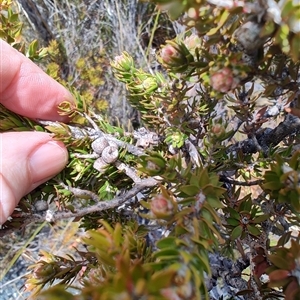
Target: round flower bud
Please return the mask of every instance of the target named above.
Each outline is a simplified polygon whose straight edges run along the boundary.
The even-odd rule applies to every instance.
[[[225,132],[225,130],[224,125],[220,124],[214,124],[211,128],[211,132],[217,137],[221,137]]]
[[[217,91],[224,93],[228,92],[229,91],[237,86],[239,82],[239,80],[235,78],[231,69],[227,67],[226,67],[222,69],[213,74],[210,79],[211,86]]]
[[[150,208],[152,213],[158,218],[163,219],[167,219],[173,215],[174,211],[174,206],[172,202],[168,199],[163,196],[163,195],[160,194],[155,197],[152,200],[150,204]]]
[[[161,57],[163,61],[164,62],[168,64],[169,63],[171,63],[173,58],[178,58],[180,56],[178,52],[174,47],[170,45],[166,45],[161,51]]]
[[[134,67],[134,63],[132,58],[128,53],[124,52],[123,51],[122,55],[118,56],[117,55],[112,63],[112,66],[115,68],[125,71],[129,71]]]

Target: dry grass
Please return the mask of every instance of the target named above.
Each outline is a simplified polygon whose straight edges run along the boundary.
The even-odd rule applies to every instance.
[[[47,45],[47,39],[51,35],[63,45],[65,52],[65,64],[67,68],[66,72],[68,76],[76,86],[76,80],[79,75],[76,66],[76,62],[81,58],[85,58],[89,55],[97,55],[102,52],[105,56],[104,77],[105,84],[98,87],[98,99],[107,99],[109,103],[109,115],[114,117],[122,124],[127,124],[128,120],[132,117],[133,111],[131,107],[127,104],[125,87],[114,79],[112,72],[108,67],[109,61],[124,51],[130,53],[134,53],[134,58],[137,65],[150,68],[147,55],[148,45],[143,45],[143,40],[141,37],[146,33],[150,36],[157,12],[147,4],[143,3],[138,3],[138,0],[124,0],[120,1],[112,0],[104,0],[100,1],[92,0],[66,0],[62,1],[54,0],[42,0],[34,1],[30,0],[25,3],[34,2],[40,14],[31,15],[22,9],[24,17],[23,19],[27,24],[25,35],[31,40],[39,36],[42,44]],[[47,29],[42,30],[42,26],[37,27],[34,23],[43,24],[47,23]],[[24,1],[19,0],[20,4]]]
[[[0,242],[0,255],[1,265],[0,282],[2,283],[0,287],[0,299],[3,300],[25,300],[28,296],[21,287],[22,287],[25,282],[25,277],[29,272],[26,268],[31,264],[35,262],[39,259],[39,250],[44,250],[57,255],[64,256],[67,254],[72,255],[76,257],[76,249],[80,248],[80,239],[84,232],[79,227],[79,223],[76,223],[71,221],[59,222],[51,226],[45,223],[31,226],[21,233],[14,233],[3,238]]]

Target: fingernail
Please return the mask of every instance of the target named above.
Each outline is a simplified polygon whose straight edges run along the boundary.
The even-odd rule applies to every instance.
[[[13,208],[17,205],[18,201],[16,201],[15,196],[12,191],[11,186],[7,181],[3,175],[1,175],[0,178],[0,225],[4,224],[12,212]]]
[[[46,180],[54,176],[60,172],[64,168],[67,163],[68,159],[68,154],[66,149],[62,142],[51,141],[49,143],[43,144],[36,149],[31,155],[29,160],[30,168],[32,179],[32,184],[40,181]]]

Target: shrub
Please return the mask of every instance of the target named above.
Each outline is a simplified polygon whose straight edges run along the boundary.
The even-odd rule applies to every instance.
[[[66,143],[70,154],[70,162],[63,172],[24,198],[10,220],[4,224],[3,233],[25,226],[28,222],[55,221],[73,217],[87,232],[83,242],[87,251],[78,251],[76,257],[63,257],[44,251],[28,277],[26,288],[40,299],[53,299],[58,295],[67,299],[279,299],[298,299],[300,291],[300,248],[299,241],[300,185],[299,134],[300,130],[299,83],[300,6],[294,1],[202,1],[156,0],[157,8],[166,10],[176,27],[185,28],[173,39],[167,40],[156,52],[159,70],[145,69],[136,65],[134,56],[127,52],[120,53],[110,64],[115,77],[126,86],[128,102],[139,112],[142,126],[135,130],[113,125],[95,112],[87,102],[81,90],[82,85],[71,87],[78,104],[74,108],[63,102],[60,108],[61,113],[70,115],[73,119],[72,125],[49,122],[35,122],[12,113],[2,108],[0,130],[44,130],[54,133],[56,138]],[[2,1],[2,33],[11,44],[17,46],[20,28],[6,1]],[[53,50],[53,45],[39,51],[33,42],[27,52],[31,58],[41,58]],[[102,70],[97,64],[88,70],[81,69],[80,74],[90,89],[93,83],[89,72]],[[67,289],[75,279],[81,284],[75,296]],[[46,210],[34,211],[35,202],[42,200],[47,202]],[[18,27],[13,33],[5,31],[10,21]],[[53,286],[41,292],[42,288],[48,284]]]

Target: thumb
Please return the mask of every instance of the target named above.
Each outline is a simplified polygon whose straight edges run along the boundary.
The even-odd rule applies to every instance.
[[[46,181],[61,171],[66,165],[68,158],[68,153],[63,143],[54,141],[49,134],[41,132],[9,132],[0,134],[0,224],[3,224],[11,214],[21,198],[42,183]]]

